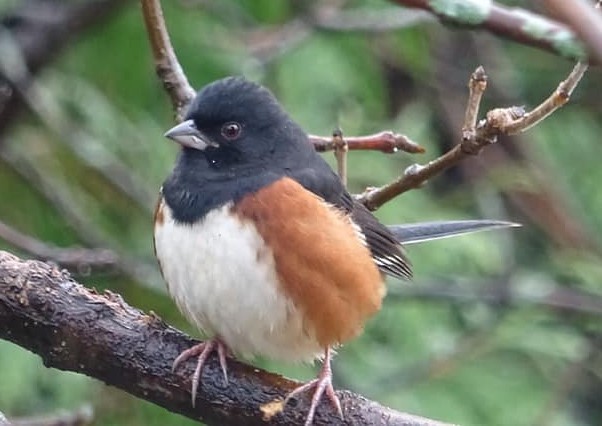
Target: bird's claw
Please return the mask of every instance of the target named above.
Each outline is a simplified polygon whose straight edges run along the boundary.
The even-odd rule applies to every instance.
[[[219,361],[224,377],[225,383],[228,384],[227,366],[226,357],[228,349],[224,343],[217,339],[212,339],[201,343],[200,343],[182,352],[174,361],[172,367],[172,372],[176,370],[177,367],[190,358],[198,356],[197,364],[192,377],[192,386],[191,391],[192,405],[194,407],[202,370],[208,357],[213,351],[217,350]]]
[[[317,378],[306,383],[298,387],[289,393],[284,400],[283,404],[285,407],[289,400],[294,397],[313,388],[315,389],[313,394],[309,411],[306,419],[305,426],[309,426],[312,424],[315,414],[315,412],[324,392],[342,420],[344,420],[343,412],[340,401],[334,390],[332,383],[332,374],[330,364],[330,350],[327,350],[322,368]]]

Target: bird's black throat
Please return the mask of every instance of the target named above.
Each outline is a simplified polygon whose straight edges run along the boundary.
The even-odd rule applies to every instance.
[[[222,150],[214,150],[203,152],[186,148],[181,151],[173,171],[164,183],[162,189],[163,196],[172,213],[175,220],[182,223],[196,223],[212,210],[231,202],[235,203],[246,195],[253,193],[275,181],[286,174],[283,170],[267,166],[259,167],[255,164],[247,166],[241,166],[237,160],[236,153]]]

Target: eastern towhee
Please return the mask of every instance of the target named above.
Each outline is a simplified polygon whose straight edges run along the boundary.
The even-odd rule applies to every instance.
[[[307,390],[315,389],[306,423],[311,423],[324,391],[342,418],[340,403],[333,389],[330,364],[332,349],[360,334],[367,319],[379,310],[385,293],[384,274],[405,279],[412,277],[411,266],[399,242],[411,242],[444,237],[471,231],[511,225],[505,222],[487,221],[465,221],[389,227],[382,224],[347,192],[340,179],[315,151],[306,134],[287,114],[267,88],[238,77],[229,77],[210,84],[200,91],[189,108],[185,121],[170,130],[164,135],[182,145],[175,167],[163,186],[155,217],[154,240],[156,254],[170,294],[183,314],[211,338],[183,352],[174,362],[174,368],[191,357],[198,356],[192,390],[193,405],[204,361],[216,350],[227,382],[226,354],[232,353],[244,356],[260,355],[286,361],[309,361],[323,357],[323,365],[317,378],[293,391],[285,400]]]

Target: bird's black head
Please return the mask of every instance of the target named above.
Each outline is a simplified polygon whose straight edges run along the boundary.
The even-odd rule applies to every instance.
[[[269,90],[257,84],[240,77],[229,77],[211,83],[198,92],[187,113],[185,121],[169,130],[165,136],[181,144],[184,148],[182,155],[206,162],[203,169],[225,172],[241,172],[270,164],[278,164],[299,156],[299,152],[306,152],[309,147],[306,135],[300,127],[292,121]]]

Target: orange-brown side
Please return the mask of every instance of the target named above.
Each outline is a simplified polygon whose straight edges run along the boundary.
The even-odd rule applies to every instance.
[[[162,225],[164,221],[164,215],[163,210],[164,200],[162,196],[160,196],[156,204],[154,214],[154,222],[155,226],[158,225]]]
[[[369,249],[362,244],[350,219],[290,178],[284,178],[243,199],[233,209],[241,218],[252,221],[260,234],[272,250],[282,289],[303,314],[308,331],[313,331],[320,344],[325,347],[346,341],[359,333],[368,317],[379,310],[384,292],[384,284],[380,273],[371,257]]]

